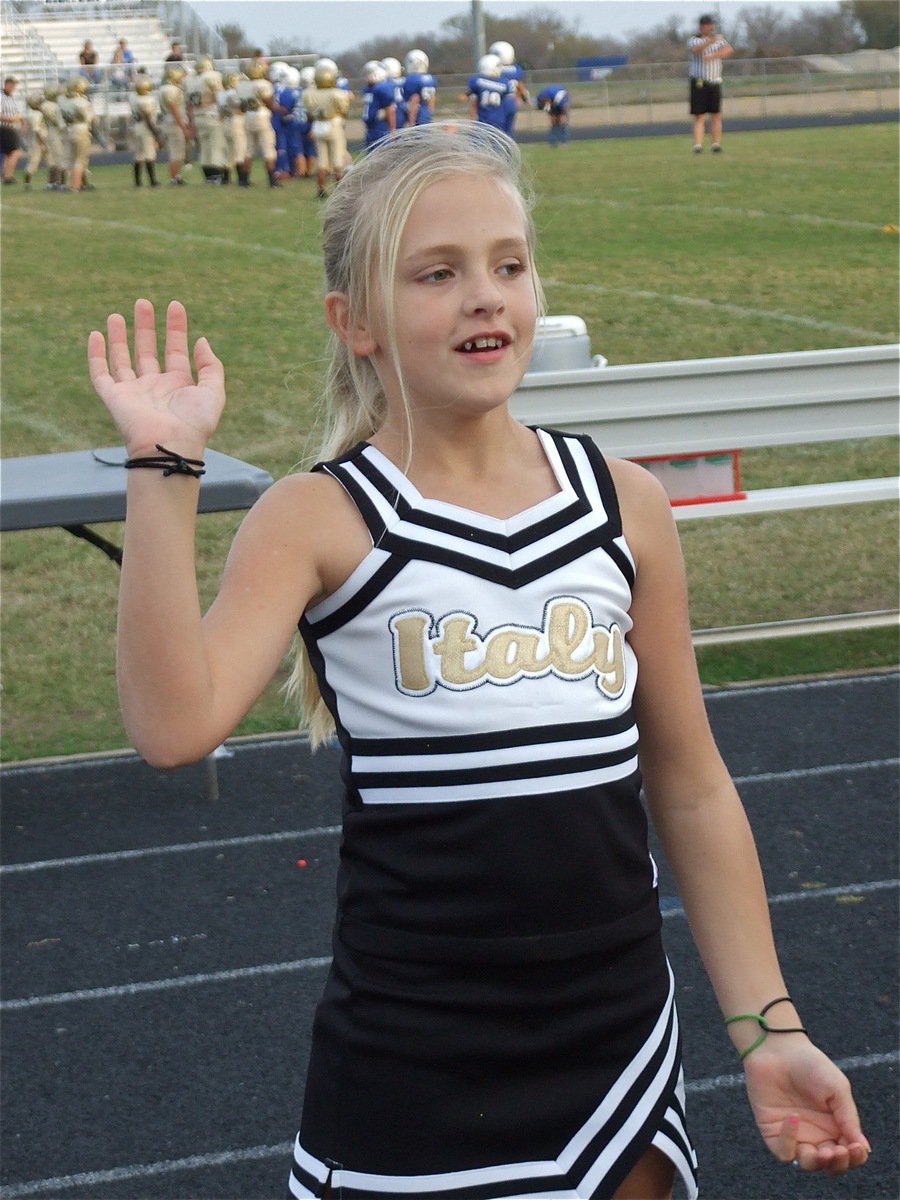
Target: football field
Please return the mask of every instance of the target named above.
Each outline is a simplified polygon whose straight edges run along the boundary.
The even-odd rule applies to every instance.
[[[542,143],[522,147],[534,184],[542,272],[551,313],[579,314],[587,322],[593,349],[612,364],[763,353],[894,342],[898,339],[898,189],[896,125],[732,133],[721,156],[693,156],[686,136],[573,142],[557,151]],[[316,407],[326,354],[318,247],[321,213],[312,180],[286,181],[278,191],[267,188],[261,163],[255,163],[251,190],[207,187],[195,168],[186,187],[134,188],[129,165],[95,168],[93,192],[71,195],[8,187],[2,196],[3,455],[12,456],[110,445],[116,434],[87,381],[83,344],[111,310],[130,313],[135,296],[148,296],[161,311],[173,296],[185,301],[194,335],[206,334],[227,368],[228,406],[213,448],[254,463],[277,477],[316,453]],[[57,530],[9,534],[4,540],[4,759],[125,746],[115,700],[113,650],[117,570],[95,550]],[[696,628],[896,606],[896,516],[890,504],[692,524],[684,533]],[[895,474],[896,446],[885,440],[752,452],[743,456],[746,487]],[[727,668],[739,677],[878,664],[896,659],[895,636],[882,634],[797,648],[781,667],[750,662]],[[203,595],[211,598],[238,514],[203,517],[198,542]],[[241,729],[258,732],[292,726],[274,686]]]

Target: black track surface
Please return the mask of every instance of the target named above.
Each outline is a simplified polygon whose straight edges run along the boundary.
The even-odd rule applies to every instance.
[[[298,1124],[312,1011],[325,977],[338,846],[339,792],[334,751],[311,756],[303,740],[279,738],[233,745],[233,757],[219,760],[220,799],[209,800],[203,767],[156,772],[132,756],[10,767],[3,772],[3,1073],[2,1171],[6,1198],[64,1196],[137,1200],[170,1197],[258,1200],[284,1196],[292,1137]],[[870,1165],[838,1181],[807,1176],[771,1161],[750,1121],[736,1060],[662,865],[667,942],[676,975],[685,1042],[689,1116],[700,1159],[705,1200],[896,1199],[900,1191],[897,1164],[897,820],[898,680],[892,673],[725,690],[707,694],[716,736],[743,796],[760,846],[786,977],[809,1029],[850,1074],[874,1152]]]

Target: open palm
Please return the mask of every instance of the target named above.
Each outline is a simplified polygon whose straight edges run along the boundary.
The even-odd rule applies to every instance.
[[[186,309],[177,301],[168,304],[164,360],[162,368],[158,357],[154,308],[148,300],[138,299],[134,312],[134,365],[129,350],[126,320],[119,314],[111,314],[107,322],[108,347],[101,332],[91,332],[88,342],[88,364],[92,384],[113,418],[130,454],[152,452],[157,443],[185,455],[202,450],[217,425],[225,402],[224,371],[205,338],[199,339],[194,348],[193,364],[198,372],[195,384],[188,348]]]

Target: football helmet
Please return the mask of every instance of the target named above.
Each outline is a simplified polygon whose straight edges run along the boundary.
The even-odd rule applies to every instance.
[[[176,63],[173,63],[166,67],[164,74],[165,81],[171,84],[179,85],[185,77],[185,69]]]
[[[408,72],[422,74],[428,72],[429,66],[429,59],[427,54],[421,49],[411,49],[407,54],[405,58],[405,67]]]
[[[77,76],[70,79],[66,86],[66,95],[70,97],[86,95],[88,90],[88,82],[83,76]]]
[[[58,83],[53,82],[47,84],[44,89],[44,98],[49,101],[53,101],[59,96],[62,89]]]
[[[367,83],[373,84],[385,81],[388,77],[387,69],[382,62],[375,60],[370,60],[363,65],[362,72],[363,77]]]
[[[285,77],[283,82],[285,86],[295,89],[299,88],[301,82],[300,75],[300,71],[292,65],[286,65]]]
[[[283,85],[286,83],[287,74],[289,70],[288,64],[280,60],[272,63],[269,68],[268,75],[269,80],[274,84]]]
[[[29,107],[35,110],[39,110],[45,98],[42,93],[35,93],[27,95],[26,102]]]
[[[386,70],[389,77],[396,80],[402,77],[402,68],[400,62],[395,58],[391,57],[387,57],[382,60],[383,65]]]
[[[246,70],[246,74],[248,78],[255,80],[265,79],[267,76],[266,67],[259,62],[249,64]]]
[[[501,74],[502,66],[500,58],[496,54],[490,53],[480,57],[477,67],[477,73],[488,78],[499,78]]]
[[[313,85],[315,81],[315,70],[314,66],[309,65],[301,68],[299,73],[301,86],[305,88]]]
[[[315,63],[314,72],[314,80],[317,87],[324,88],[331,88],[335,86],[337,81],[338,71],[337,65],[331,58],[322,58]]]
[[[134,84],[135,92],[139,95],[146,95],[153,91],[153,80],[148,76],[143,76],[139,75],[136,79]]]
[[[489,46],[489,53],[497,56],[503,66],[510,66],[514,64],[515,60],[515,51],[512,45],[505,41],[498,41]]]
[[[194,69],[196,74],[200,75],[206,72],[213,70],[213,60],[207,55],[201,55],[195,60]]]

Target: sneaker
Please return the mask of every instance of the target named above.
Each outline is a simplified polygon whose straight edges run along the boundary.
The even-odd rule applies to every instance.
[[[721,153],[723,149],[722,145],[718,143],[713,143],[710,150],[714,153]]]
[[[701,144],[694,144],[692,148],[694,154],[698,154],[702,153],[703,148]]]
[[[19,181],[14,177],[3,177],[3,185],[14,185]]]

